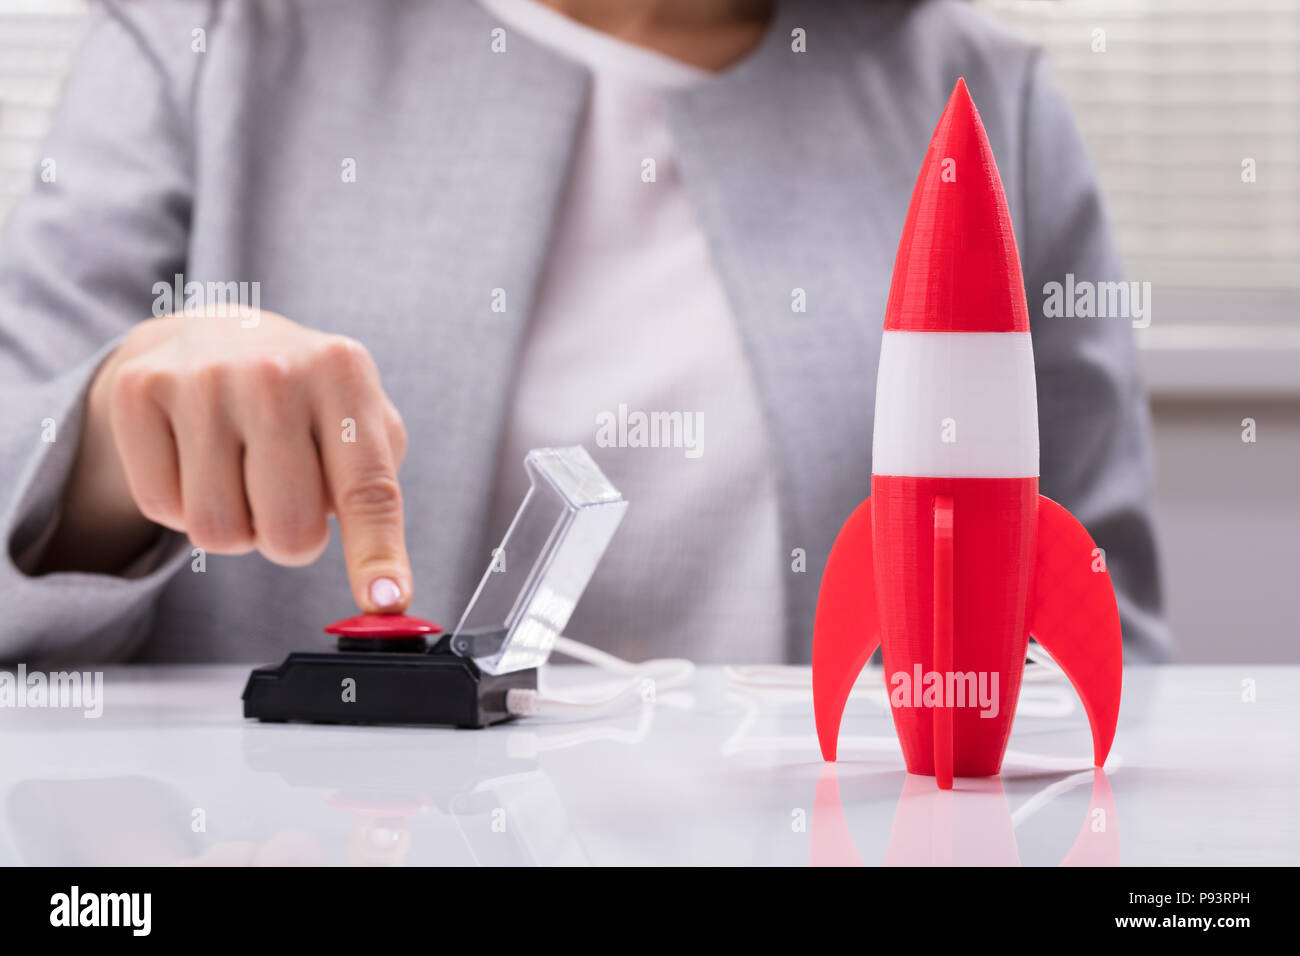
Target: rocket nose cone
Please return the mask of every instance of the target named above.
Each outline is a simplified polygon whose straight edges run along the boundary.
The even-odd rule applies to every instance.
[[[948,103],[945,109],[951,109],[954,102],[960,100],[969,105],[970,109],[978,115],[976,111],[967,86],[963,77],[958,77]]]
[[[920,331],[1029,331],[1028,315],[1019,258],[1003,187],[984,127],[963,78],[958,80],[936,127],[917,178],[897,254],[885,320],[885,330]]]

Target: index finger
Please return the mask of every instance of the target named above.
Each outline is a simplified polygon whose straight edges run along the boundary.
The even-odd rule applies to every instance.
[[[402,496],[397,474],[397,457],[384,409],[386,401],[372,363],[362,347],[352,343],[340,347],[345,353],[334,357],[328,384],[319,391],[316,431],[327,492],[338,520],[351,588],[357,605],[367,613],[403,611],[410,605],[412,578],[405,542]]]

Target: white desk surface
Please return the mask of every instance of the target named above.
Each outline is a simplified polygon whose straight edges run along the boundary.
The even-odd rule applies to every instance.
[[[1297,864],[1300,858],[1300,668],[1233,666],[1127,670],[1118,736],[1105,779],[1094,781],[1087,721],[1067,684],[1033,692],[1042,707],[1069,707],[1063,716],[1018,716],[1002,778],[960,781],[951,795],[904,771],[887,711],[868,697],[851,700],[837,770],[826,770],[816,748],[809,691],[736,687],[719,668],[701,669],[693,686],[611,719],[561,723],[524,720],[480,731],[260,724],[240,716],[247,667],[133,667],[106,671],[103,717],[87,720],[79,710],[0,709],[0,863],[41,865],[209,863],[367,864],[605,864],[1014,863],[1055,866],[1065,859],[1130,864]],[[597,672],[556,667],[555,683],[592,679]],[[1244,681],[1254,681],[1256,701],[1243,700]],[[786,669],[787,676],[807,680],[807,669]]]

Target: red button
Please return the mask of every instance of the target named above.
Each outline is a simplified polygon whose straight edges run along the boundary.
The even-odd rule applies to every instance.
[[[436,623],[411,616],[396,614],[364,614],[336,621],[324,628],[325,632],[353,639],[373,639],[378,640],[409,637],[440,633],[443,629]]]

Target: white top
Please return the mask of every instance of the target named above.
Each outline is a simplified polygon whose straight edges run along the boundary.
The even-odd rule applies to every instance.
[[[765,426],[742,343],[702,231],[682,185],[664,107],[664,93],[709,81],[710,73],[584,26],[531,0],[479,0],[506,30],[506,54],[519,34],[587,67],[591,75],[587,107],[521,354],[498,474],[491,531],[498,540],[527,488],[521,462],[531,447],[583,444],[631,506],[567,629],[570,636],[629,657],[685,656],[700,662],[771,662],[785,659],[783,575],[789,566],[780,544],[776,495]]]

